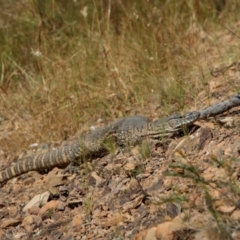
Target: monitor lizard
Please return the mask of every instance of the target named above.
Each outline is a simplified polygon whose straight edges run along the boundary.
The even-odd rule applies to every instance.
[[[117,120],[102,127],[100,127],[81,135],[75,140],[64,146],[41,153],[25,157],[14,165],[7,168],[0,172],[0,183],[4,183],[10,179],[33,170],[37,170],[50,169],[54,167],[66,166],[68,165],[67,169],[69,169],[80,159],[93,156],[106,149],[105,143],[109,138],[113,139],[119,148],[123,149],[127,146],[136,145],[146,138],[154,139],[164,137],[172,137],[177,132],[181,131],[183,128],[192,124],[200,117],[200,112],[196,111],[189,112],[182,116],[178,114],[174,114],[168,117],[158,119],[154,121],[150,121],[147,117],[141,116],[135,116],[122,118]]]

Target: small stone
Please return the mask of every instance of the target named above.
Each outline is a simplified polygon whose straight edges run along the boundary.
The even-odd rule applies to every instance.
[[[33,206],[39,206],[44,205],[47,201],[50,195],[51,194],[47,191],[41,194],[36,195],[35,197],[31,199],[23,209],[23,211],[26,211]]]
[[[27,232],[31,232],[39,226],[41,225],[42,221],[42,220],[40,216],[33,215],[30,215],[26,216],[23,220],[23,221],[21,225],[25,228],[25,229]]]
[[[39,212],[39,215],[43,215],[44,214],[49,210],[54,210],[58,207],[59,201],[53,200],[49,202],[44,205]]]
[[[37,206],[34,206],[28,209],[28,213],[32,215],[38,215],[38,214],[40,210],[41,209]]]
[[[6,228],[12,226],[16,226],[22,221],[20,219],[16,219],[10,218],[12,219],[8,219],[4,221],[2,221],[2,223],[0,227],[2,228]]]
[[[83,223],[82,217],[79,213],[79,215],[74,216],[72,222],[72,226],[74,227],[81,228],[81,227]]]

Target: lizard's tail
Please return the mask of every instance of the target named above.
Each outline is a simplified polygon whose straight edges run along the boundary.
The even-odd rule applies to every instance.
[[[58,148],[60,149],[51,150],[45,153],[38,154],[24,158],[22,161],[18,162],[13,166],[11,166],[0,172],[0,183],[2,183],[12,178],[20,175],[29,171],[37,170],[50,169],[54,167],[67,165],[68,164],[72,161],[74,161],[79,155],[80,150],[78,141],[77,140],[74,144],[65,146],[66,147]]]

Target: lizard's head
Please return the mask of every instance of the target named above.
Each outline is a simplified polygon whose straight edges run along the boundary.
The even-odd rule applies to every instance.
[[[185,126],[191,125],[193,123],[200,117],[200,112],[196,111],[192,111],[194,112],[188,112],[184,115],[175,114],[170,116],[171,117],[166,118],[166,122],[167,124],[166,129],[169,125],[169,130],[171,130],[171,128],[173,132],[178,130]]]
[[[157,120],[149,123],[148,131],[148,135],[154,137],[154,138],[168,136],[173,134],[171,133],[173,133],[177,132],[185,127],[190,125],[194,123],[200,116],[200,112],[194,111],[192,112],[188,112],[184,115],[176,114],[174,114],[168,117],[160,119]]]

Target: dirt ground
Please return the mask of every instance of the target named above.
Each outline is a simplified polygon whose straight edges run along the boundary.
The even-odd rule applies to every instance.
[[[80,174],[63,174],[61,169],[55,168],[47,172],[30,172],[10,180],[0,188],[0,239],[133,239],[169,239],[240,239],[240,217],[239,200],[240,186],[239,182],[240,146],[240,119],[239,115],[240,107],[237,107],[219,117],[198,121],[187,135],[183,134],[173,139],[162,142],[151,142],[149,149],[137,146],[128,153],[115,155],[114,153],[88,161],[80,167]],[[238,61],[229,60],[229,64],[214,56],[220,56],[216,52],[226,53],[231,46],[239,46],[239,39],[229,31],[225,30],[217,34],[218,41],[222,48],[216,49],[211,42],[211,36],[204,36],[202,46],[207,54],[199,57],[199,62],[209,73],[207,84],[209,92],[200,92],[194,104],[189,103],[189,110],[196,110],[205,108],[217,102],[226,100],[236,94],[240,86],[240,66]],[[15,129],[10,128],[11,120],[2,118],[0,122],[0,136],[4,136],[8,144],[8,135],[14,135]],[[4,169],[7,165],[16,163],[16,157],[1,150],[0,155],[0,166]],[[34,152],[33,145],[27,150]],[[236,23],[236,29],[240,24]]]

